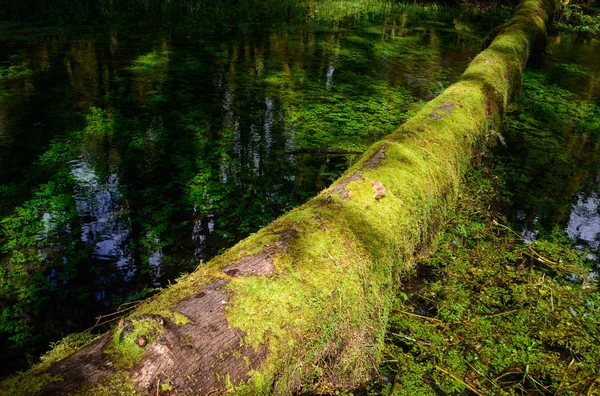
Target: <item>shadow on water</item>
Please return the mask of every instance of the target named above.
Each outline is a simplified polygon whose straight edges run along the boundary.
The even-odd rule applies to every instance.
[[[0,39],[0,230],[1,250],[0,325],[3,354],[1,375],[22,368],[62,335],[90,327],[96,316],[116,310],[122,303],[143,298],[258,229],[328,186],[357,158],[355,153],[387,134],[457,77],[481,44],[470,35],[462,36],[444,24],[428,24],[424,28],[406,29],[406,13],[385,22],[322,30],[313,28],[290,32],[233,35],[219,39],[190,34],[147,30],[131,35],[112,30],[102,34],[44,31]]]

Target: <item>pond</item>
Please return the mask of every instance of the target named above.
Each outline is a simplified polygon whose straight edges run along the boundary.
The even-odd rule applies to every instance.
[[[277,31],[231,31],[218,37],[193,31],[93,29],[29,29],[15,24],[0,26],[0,229],[2,276],[0,291],[2,358],[2,375],[30,365],[50,344],[68,333],[91,327],[97,316],[118,310],[125,303],[143,298],[206,261],[291,208],[299,205],[338,178],[366,147],[393,130],[458,77],[481,46],[480,37],[445,21],[426,21],[405,13],[368,21],[348,21],[322,27],[309,26]]]

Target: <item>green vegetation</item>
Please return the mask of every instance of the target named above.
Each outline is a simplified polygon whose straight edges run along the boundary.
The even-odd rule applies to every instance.
[[[94,195],[94,182],[101,184],[115,176],[122,184],[109,192],[118,204],[128,201],[126,216],[137,228],[132,239],[141,274],[148,275],[155,252],[177,268],[175,250],[191,219],[181,213],[193,211],[199,217],[213,216],[220,237],[231,242],[269,222],[275,213],[288,213],[140,306],[114,329],[106,351],[118,371],[100,384],[81,390],[85,394],[136,394],[135,386],[127,376],[162,333],[162,316],[177,325],[201,327],[172,308],[215,280],[225,280],[227,323],[245,334],[241,346],[267,351],[265,361],[238,384],[222,375],[227,390],[250,394],[261,392],[331,392],[367,381],[382,356],[390,356],[382,370],[392,381],[385,390],[399,394],[446,393],[593,392],[598,379],[597,321],[600,302],[585,257],[569,248],[560,236],[525,244],[493,210],[499,193],[514,200],[527,194],[494,177],[473,176],[437,244],[442,249],[420,267],[428,282],[407,285],[419,294],[406,293],[393,300],[393,284],[406,275],[446,217],[473,154],[479,154],[498,136],[512,144],[511,132],[526,132],[524,140],[565,165],[577,160],[576,150],[561,154],[559,126],[592,140],[597,127],[596,108],[581,99],[574,110],[572,95],[557,87],[543,87],[544,77],[528,76],[521,102],[531,113],[510,109],[505,136],[499,136],[501,115],[516,91],[532,43],[546,34],[541,1],[525,0],[512,22],[488,49],[475,58],[462,78],[430,103],[413,105],[413,91],[386,80],[401,66],[403,78],[424,80],[422,87],[433,98],[446,86],[447,73],[435,61],[441,54],[437,29],[425,28],[422,36],[405,37],[406,15],[393,20],[397,25],[373,26],[341,36],[332,28],[330,38],[320,39],[311,31],[295,42],[286,35],[272,35],[261,44],[245,39],[217,45],[203,40],[195,55],[173,49],[166,35],[159,44],[137,54],[124,68],[110,78],[110,67],[99,67],[90,45],[74,44],[64,62],[71,86],[79,93],[83,125],[56,136],[38,157],[44,180],[32,195],[22,199],[10,186],[2,191],[16,203],[2,222],[3,262],[3,331],[17,341],[35,334],[23,312],[40,312],[45,305],[45,293],[74,278],[75,267],[85,266],[91,245],[68,242],[67,235],[84,229],[74,190],[83,195]],[[413,119],[372,147],[335,184],[301,207],[288,211],[289,191],[303,186],[304,172],[279,184],[259,179],[266,161],[303,169],[303,160],[282,161],[291,151],[330,148],[361,151],[410,115]],[[71,380],[46,375],[47,360],[27,373],[6,382],[3,386],[35,393],[50,381]],[[264,253],[273,267],[265,276],[231,276],[221,268]],[[527,186],[538,176],[514,164],[496,166]],[[58,358],[93,340],[90,336],[63,340],[52,354]],[[321,167],[317,187],[324,187],[353,159],[349,156],[328,172]],[[239,123],[253,129],[262,124],[269,138],[258,141],[239,133]],[[327,3],[337,16],[369,15],[364,9]],[[7,81],[32,77],[14,70],[2,72]],[[566,63],[563,69],[574,75],[587,74],[586,68]],[[195,88],[193,74],[209,75],[210,84]],[[576,166],[560,168],[554,184],[580,168]],[[198,91],[208,88],[214,108],[198,99]],[[383,347],[385,325],[390,323],[393,342]],[[321,65],[307,73],[302,55]],[[553,131],[543,131],[544,124],[567,119]],[[384,197],[373,197],[375,182],[386,188]],[[312,18],[328,21],[333,16],[319,11]],[[202,66],[207,58],[217,64],[217,71]],[[255,209],[250,217],[242,217],[246,204]],[[164,383],[161,391],[176,392],[175,385]],[[415,45],[425,38],[431,46],[424,50]],[[257,114],[246,111],[258,102],[262,106]],[[273,108],[286,116],[274,122]],[[259,193],[272,200],[254,203]],[[540,154],[539,168],[551,164]],[[431,5],[423,13],[435,13],[438,8]],[[78,81],[81,70],[93,70]],[[96,70],[104,73],[100,84]]]
[[[267,348],[266,357],[254,374],[256,386],[270,385],[275,392],[304,391],[326,392],[337,388],[352,387],[368,379],[374,364],[380,360],[384,332],[390,310],[392,283],[413,266],[416,253],[423,249],[442,220],[474,151],[480,151],[499,127],[500,115],[518,83],[532,43],[546,33],[544,24],[551,7],[539,0],[525,0],[507,29],[487,49],[475,58],[461,79],[430,102],[397,131],[370,147],[352,168],[331,187],[302,206],[291,211],[179,282],[176,288],[151,302],[168,310],[207,282],[227,278],[226,290],[231,294],[226,306],[228,324],[244,332],[244,346]],[[78,144],[61,146],[67,150],[94,147],[113,161],[96,165],[96,151],[90,150],[86,163],[98,166],[98,174],[109,175],[113,164],[124,162],[123,178],[131,183],[131,173],[142,176],[141,193],[128,186],[132,202],[156,196],[150,207],[133,212],[143,225],[166,217],[167,203],[157,185],[174,183],[167,175],[152,172],[165,146],[182,148],[167,160],[179,163],[195,146],[204,142],[194,134],[203,131],[204,119],[192,119],[181,128],[181,109],[191,102],[199,106],[194,92],[173,90],[179,84],[188,83],[166,41],[149,56],[136,57],[128,98],[130,105],[163,110],[168,93],[176,91],[178,107],[145,123],[114,110],[110,94],[107,109],[92,110],[83,132],[75,134]],[[144,355],[138,341],[143,334],[148,343],[161,331],[154,318],[141,318],[134,312],[130,331],[125,334],[126,322],[113,331],[109,351],[120,369],[131,367]],[[219,269],[262,251],[267,252],[274,268],[268,277],[250,276],[230,277]],[[235,66],[225,57],[220,59],[221,72],[213,74],[228,90],[224,98],[245,89],[263,88],[268,94],[258,99],[264,104],[279,74],[266,79],[266,84],[236,84]],[[325,58],[334,61],[337,57],[360,66],[367,48],[364,41],[354,38]],[[408,40],[389,38],[372,47],[379,62],[385,62],[407,48]],[[336,110],[335,86],[347,94],[349,75],[327,84],[328,67],[321,67],[322,86],[334,93],[331,110]],[[351,121],[308,107],[305,119],[320,118],[339,126]],[[236,138],[231,107],[225,100],[224,124],[230,131],[211,130],[218,137],[219,133]],[[357,78],[367,98],[380,90],[367,90],[372,71],[357,69]],[[417,51],[408,58],[407,73],[431,55]],[[247,78],[251,82],[266,69],[263,60],[253,62]],[[195,164],[183,163],[183,187],[196,173]],[[386,187],[386,195],[378,200],[373,195],[374,180]],[[281,71],[294,70],[296,61],[287,60],[277,64]],[[98,97],[83,96],[86,108],[97,108]],[[433,48],[441,50],[435,32],[426,35]],[[269,117],[264,116],[244,122],[254,125],[268,123]],[[282,103],[293,103],[285,109],[294,109],[294,97],[282,97]],[[169,125],[179,125],[181,133],[169,134]],[[390,92],[384,92],[384,99],[396,107]],[[249,155],[239,163],[252,165],[254,157]],[[78,66],[78,58],[69,59],[71,70]],[[84,93],[93,92],[86,80],[71,84],[86,83]],[[137,158],[117,154],[133,150]],[[203,323],[187,323],[201,331]],[[215,348],[213,359],[219,360],[221,351]],[[174,191],[178,197],[183,190],[179,184]],[[91,58],[84,45],[81,55]],[[156,233],[149,234],[150,243],[154,243]],[[381,37],[373,28],[366,33]],[[223,54],[231,48],[221,45]],[[352,134],[360,128],[348,128]],[[153,364],[160,365],[160,355]],[[311,47],[304,39],[301,45]]]
[[[232,280],[230,288],[235,293],[228,308],[228,321],[245,332],[252,345],[268,344],[270,354],[261,371],[278,391],[284,391],[303,382],[307,391],[325,391],[354,384],[366,378],[369,363],[380,358],[381,325],[387,321],[390,287],[394,276],[411,268],[414,253],[425,244],[430,233],[440,221],[447,204],[452,200],[462,173],[467,166],[471,151],[498,129],[498,109],[506,104],[520,78],[528,52],[528,40],[533,41],[537,34],[543,35],[543,23],[532,26],[528,17],[539,14],[538,2],[525,2],[517,12],[512,29],[508,29],[474,60],[460,80],[427,105],[396,132],[372,146],[346,174],[329,188],[300,208],[289,213],[258,233],[256,238],[291,228],[300,234],[288,250],[276,256],[278,275],[272,279],[250,278]],[[372,180],[379,180],[388,188],[385,199],[373,201]],[[272,313],[253,321],[247,319],[246,311]],[[310,364],[288,364],[287,356],[292,356],[300,362],[310,360]],[[249,243],[243,241],[226,254],[235,254]],[[524,23],[533,36],[527,36],[520,24]],[[372,344],[374,348],[363,348],[363,344]],[[310,378],[320,378],[315,384]]]
[[[557,22],[557,27],[560,29],[575,33],[582,36],[590,36],[600,38],[600,9],[590,6],[595,2],[591,2],[588,0],[568,2],[564,5]]]
[[[511,12],[511,7],[503,6],[499,7],[496,1],[450,3],[439,4],[428,2],[399,2],[391,0],[294,0],[274,1],[246,0],[242,1],[232,0],[222,1],[206,0],[99,0],[92,3],[84,0],[49,0],[41,2],[34,0],[23,0],[17,3],[8,1],[0,2],[0,20],[25,20],[48,24],[82,24],[94,22],[129,25],[137,25],[142,21],[147,24],[186,26],[205,31],[214,31],[221,28],[234,29],[242,28],[247,29],[292,26],[311,24],[339,25],[340,21],[366,21],[397,14],[411,15],[409,23],[415,20],[426,20],[444,23],[452,23],[455,19],[466,20],[487,30],[509,17]],[[509,2],[512,7],[517,2]]]
[[[527,242],[503,224],[506,220],[503,215],[491,208],[502,206],[500,186],[504,182],[483,168],[471,172],[458,204],[444,228],[434,254],[420,263],[417,275],[406,283],[392,310],[382,372],[391,382],[384,387],[394,395],[435,394],[438,390],[450,394],[469,390],[476,394],[592,394],[599,389],[600,367],[600,346],[598,340],[600,317],[600,297],[597,278],[590,277],[593,266],[584,252],[574,250],[561,231],[545,239]]]
[[[499,147],[494,159],[496,174],[503,175],[506,185],[504,192],[510,202],[511,222],[530,230],[536,229],[544,234],[550,234],[556,225],[565,226],[572,204],[572,198],[590,173],[597,168],[598,161],[600,130],[600,107],[584,95],[579,97],[551,82],[548,72],[526,71],[521,97],[508,109],[503,132],[504,144]],[[551,73],[562,73],[564,81],[575,82],[594,78],[594,74],[571,64],[558,64]],[[523,218],[517,219],[519,212]]]

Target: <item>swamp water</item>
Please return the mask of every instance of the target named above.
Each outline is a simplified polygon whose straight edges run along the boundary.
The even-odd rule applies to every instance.
[[[136,32],[32,31],[13,25],[0,25],[0,240],[1,244],[0,329],[3,348],[0,376],[25,367],[61,336],[93,326],[96,316],[117,310],[124,303],[141,298],[176,278],[310,197],[336,179],[368,145],[396,128],[426,101],[438,93],[462,72],[481,44],[477,38],[438,21],[410,29],[404,27],[410,18],[405,14],[372,24],[299,29],[292,32],[232,33],[222,38],[208,38],[199,34],[146,30]]]

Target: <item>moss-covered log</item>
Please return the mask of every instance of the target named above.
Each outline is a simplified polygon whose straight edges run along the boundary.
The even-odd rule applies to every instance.
[[[413,265],[414,257],[427,245],[443,216],[448,203],[453,200],[460,180],[474,153],[495,137],[507,101],[518,87],[531,47],[546,37],[546,25],[557,4],[550,0],[524,0],[488,47],[475,58],[461,78],[396,131],[368,149],[358,162],[328,189],[214,259],[140,307],[111,331],[76,351],[64,343],[41,364],[1,385],[1,394],[41,394],[45,395],[88,394],[209,394],[228,387],[239,393],[325,392],[336,388],[352,388],[368,380],[378,365],[392,294],[398,278]]]

